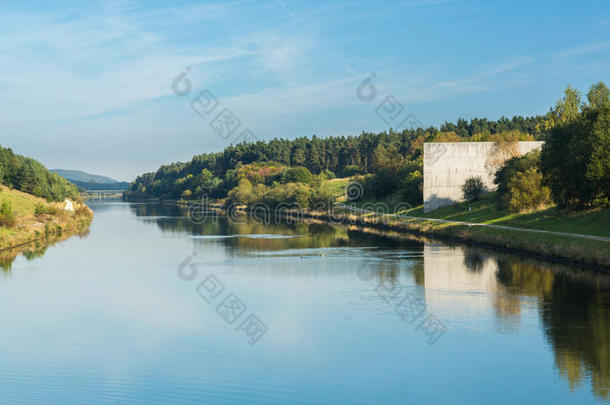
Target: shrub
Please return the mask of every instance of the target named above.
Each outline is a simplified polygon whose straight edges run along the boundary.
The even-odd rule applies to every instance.
[[[243,204],[247,205],[252,203],[254,199],[253,196],[253,187],[250,181],[246,179],[241,179],[236,187],[230,190],[227,197],[230,202]]]
[[[36,203],[34,207],[34,214],[36,217],[40,217],[46,214],[47,213],[47,209],[44,204],[40,203]]]
[[[509,192],[508,207],[511,212],[522,212],[528,210],[539,208],[551,202],[550,193],[550,189],[542,184],[542,175],[537,167],[531,167],[525,171],[516,174],[509,182]]]
[[[340,173],[342,178],[343,177],[351,177],[356,175],[360,175],[364,174],[364,169],[361,167],[357,165],[347,165]]]
[[[55,206],[50,205],[46,207],[46,213],[50,215],[58,215],[63,212],[65,212],[64,210]]]
[[[381,199],[397,191],[398,187],[398,177],[388,171],[381,171],[365,178],[363,182],[364,188],[364,195],[368,198]]]
[[[16,220],[14,211],[12,209],[11,203],[4,200],[0,206],[0,225],[9,228],[13,228],[16,224]]]
[[[285,170],[282,176],[282,183],[300,183],[309,184],[313,181],[313,176],[311,172],[307,168],[300,166],[297,167],[289,168]]]
[[[399,188],[402,200],[407,202],[413,206],[419,205],[423,203],[423,176],[419,170],[415,170],[405,175],[401,180]]]
[[[501,209],[508,209],[508,202],[511,196],[509,188],[509,183],[517,174],[522,173],[531,168],[538,168],[540,161],[540,151],[532,151],[522,156],[509,159],[495,174],[494,182],[497,186],[497,190],[496,194],[498,207]]]
[[[474,201],[478,200],[481,195],[486,191],[486,189],[482,179],[479,175],[475,177],[471,177],[467,179],[462,187],[463,194],[464,198],[468,201]]]
[[[334,199],[331,188],[324,184],[316,186],[312,191],[310,201],[310,207],[314,209],[329,209],[334,203]]]
[[[325,180],[335,179],[336,177],[335,173],[327,169],[325,169],[320,172],[320,177]]]

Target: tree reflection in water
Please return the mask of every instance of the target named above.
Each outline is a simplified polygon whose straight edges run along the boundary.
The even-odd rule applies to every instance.
[[[535,298],[543,325],[545,335],[554,353],[555,363],[560,375],[567,380],[572,388],[589,381],[595,395],[603,399],[610,398],[610,276],[566,266],[475,248],[439,246],[417,242],[393,242],[382,236],[371,236],[345,227],[314,223],[289,224],[285,223],[269,225],[253,222],[233,223],[224,218],[194,224],[186,219],[186,210],[175,206],[145,205],[132,205],[132,209],[136,215],[154,223],[165,233],[196,235],[239,235],[243,236],[222,240],[227,249],[237,254],[254,251],[270,251],[347,246],[383,246],[386,252],[388,247],[406,247],[415,252],[423,252],[423,259],[405,269],[399,256],[385,255],[381,261],[373,261],[367,268],[377,281],[397,282],[401,274],[410,274],[415,284],[432,291],[436,289],[469,293],[458,295],[462,297],[477,292],[493,295],[492,302],[500,333],[516,333],[520,328],[523,297]],[[269,234],[301,236],[284,240],[270,237],[242,237],[246,235],[264,235]],[[478,301],[466,305],[480,305]],[[435,255],[435,249],[442,253]]]
[[[0,251],[0,267],[5,274],[10,274],[13,262],[21,255],[28,261],[34,260],[43,256],[47,251],[48,247],[55,245],[55,244],[74,236],[74,234],[66,232],[61,237],[52,239],[41,239],[37,241],[25,244],[15,248]],[[87,229],[76,234],[79,238],[86,238],[89,234],[91,230]]]
[[[502,258],[498,260],[497,278],[517,300],[519,296],[533,296],[538,298],[538,306],[546,336],[553,349],[557,368],[562,377],[566,378],[572,389],[586,381],[590,380],[593,392],[598,396],[605,399],[609,398],[610,378],[610,277],[586,271],[581,271],[557,265],[553,266],[538,264],[529,264],[521,260]]]

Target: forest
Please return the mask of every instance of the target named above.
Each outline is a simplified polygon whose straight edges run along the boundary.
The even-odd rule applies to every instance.
[[[423,165],[423,142],[456,142],[479,141],[508,142],[532,140],[550,140],[541,153],[526,157],[534,162],[510,161],[511,168],[498,171],[497,179],[503,204],[519,210],[526,206],[543,204],[553,196],[561,206],[579,206],[607,201],[607,196],[601,189],[607,186],[608,166],[608,125],[607,121],[608,89],[602,81],[591,86],[586,103],[582,103],[580,93],[568,86],[563,97],[547,114],[530,117],[515,116],[511,119],[503,117],[496,121],[481,118],[459,119],[454,123],[446,122],[439,127],[408,129],[398,132],[391,130],[378,133],[363,132],[358,136],[319,137],[288,139],[283,138],[229,146],[220,152],[195,155],[190,162],[178,162],[162,166],[155,172],[143,174],[131,183],[123,198],[128,200],[145,199],[193,200],[206,197],[250,204],[261,200],[274,206],[279,202],[297,202],[303,206],[312,206],[328,199],[329,194],[324,181],[336,177],[357,177],[363,184],[364,193],[363,198],[382,199],[390,194],[398,194],[402,201],[418,206],[422,201]],[[527,197],[529,189],[542,189],[544,194],[529,202],[511,201],[507,193],[519,191]],[[566,181],[577,189],[569,196],[560,196]],[[574,163],[566,170],[559,168],[569,154]],[[597,150],[593,168],[586,160],[593,149]],[[592,181],[573,181],[576,173]],[[561,141],[569,138],[573,140],[571,144]],[[526,175],[520,168],[531,169]],[[578,135],[568,137],[565,133]]]
[[[261,170],[262,178],[253,182],[270,185],[286,167],[302,167],[314,175],[345,177],[362,174],[379,174],[378,185],[373,192],[378,196],[395,192],[401,185],[406,191],[415,187],[414,195],[421,181],[423,143],[431,141],[484,141],[508,134],[517,134],[524,139],[540,139],[547,119],[543,116],[525,118],[517,116],[510,119],[502,118],[497,121],[490,121],[485,119],[459,120],[455,123],[445,123],[440,128],[416,129],[399,132],[390,131],[378,133],[363,132],[359,135],[322,138],[315,136],[309,138],[303,137],[292,140],[277,138],[267,142],[245,143],[229,146],[220,152],[196,155],[190,162],[178,162],[161,166],[156,172],[144,174],[136,178],[125,194],[125,198],[198,199],[205,195],[212,198],[226,198],[229,191],[238,185],[241,175],[248,170],[245,166],[254,164],[274,173],[264,174],[265,170]]]

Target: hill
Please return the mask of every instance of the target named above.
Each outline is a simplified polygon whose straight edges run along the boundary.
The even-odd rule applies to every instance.
[[[83,189],[87,191],[126,191],[131,183],[127,182],[104,183],[90,182],[84,182],[73,180],[71,180],[75,185],[79,187],[79,189]]]
[[[9,148],[3,148],[0,144],[0,184],[35,196],[44,198],[50,201],[62,201],[66,198],[78,198],[78,188],[67,180],[55,173],[51,173],[45,166],[33,159],[16,154]]]
[[[92,174],[82,171],[78,170],[58,169],[51,169],[50,171],[57,174],[66,179],[75,183],[77,182],[86,183],[101,183],[106,184],[119,183],[118,181],[108,177],[99,175]]]

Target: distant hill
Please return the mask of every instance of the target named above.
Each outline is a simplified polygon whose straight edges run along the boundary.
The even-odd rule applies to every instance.
[[[128,189],[130,183],[128,182],[101,183],[93,182],[83,182],[75,180],[69,180],[81,189],[89,191],[124,191]]]
[[[95,175],[78,170],[54,169],[51,169],[51,172],[56,173],[66,179],[74,182],[93,183],[102,183],[104,184],[119,183],[118,181],[108,177],[99,175]]]
[[[130,183],[126,182],[120,182],[111,178],[104,176],[91,174],[78,170],[54,169],[50,171],[70,181],[80,188],[89,191],[96,191],[101,190],[108,191],[112,190],[121,191],[126,191]]]

